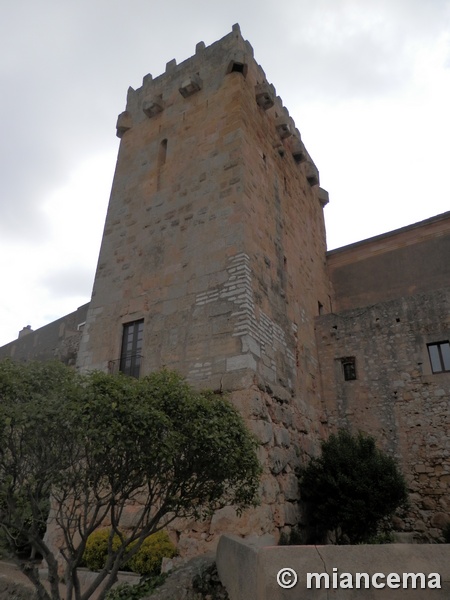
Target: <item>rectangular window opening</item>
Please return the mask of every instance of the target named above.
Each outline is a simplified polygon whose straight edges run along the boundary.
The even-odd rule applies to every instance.
[[[236,62],[233,62],[231,70],[233,72],[237,72],[244,73],[244,64]]]
[[[247,74],[248,69],[248,65],[244,63],[238,61],[232,60],[229,64],[227,69],[227,73],[237,72],[242,74],[245,78]]]
[[[431,343],[427,345],[430,361],[433,374],[434,373],[450,372],[450,341],[443,341],[441,342]]]
[[[357,380],[356,369],[356,361],[355,357],[346,357],[341,359],[341,362],[345,381]]]
[[[139,378],[140,369],[142,357],[143,333],[144,319],[132,322],[123,325],[123,329],[122,346],[120,360],[119,370],[125,374],[134,377]]]

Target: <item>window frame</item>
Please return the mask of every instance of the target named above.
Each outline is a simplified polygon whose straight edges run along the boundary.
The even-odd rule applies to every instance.
[[[432,373],[435,374],[446,373],[450,373],[450,340],[443,340],[441,341],[428,343],[427,346],[428,355]],[[443,354],[442,347],[444,346],[448,346],[448,350],[449,356]],[[437,354],[432,351],[432,350],[436,350]],[[438,366],[440,368],[435,368]]]
[[[347,356],[349,357],[344,357],[340,359],[343,374],[344,378],[344,381],[353,381],[357,380],[356,360],[356,356]]]
[[[122,324],[122,333],[121,352],[119,362],[119,371],[127,375],[137,378],[139,378],[140,371],[142,360],[143,334],[144,324],[144,319],[141,319]]]

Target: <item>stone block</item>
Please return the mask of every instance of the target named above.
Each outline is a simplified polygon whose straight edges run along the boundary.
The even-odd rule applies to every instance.
[[[179,91],[184,98],[186,98],[201,90],[203,85],[201,78],[197,74],[193,74],[184,79],[179,89]]]
[[[349,598],[380,599],[419,600],[430,597],[440,600],[447,600],[450,592],[450,545],[424,544],[411,545],[401,544],[354,546],[279,546],[267,545],[258,547],[234,536],[221,537],[217,551],[216,561],[220,578],[227,590],[231,600],[280,600],[290,598],[301,598],[307,600],[333,598],[337,600]],[[336,570],[338,583],[342,573],[350,574],[355,588],[356,573],[367,573],[369,581],[367,588],[362,581],[362,589],[347,589],[347,586],[333,585],[332,570]],[[277,582],[277,575],[288,566],[299,576],[296,585],[291,589],[283,589]],[[432,585],[422,588],[420,578],[415,586],[407,582],[396,585],[396,581],[403,582],[403,573],[423,573],[425,582],[439,583],[439,587]],[[309,573],[319,574],[327,572],[329,579],[328,590],[323,583],[317,585],[307,579]],[[398,574],[398,579],[387,579],[390,573]],[[393,581],[398,589],[386,584]],[[438,579],[429,575],[438,573]]]
[[[236,356],[227,359],[226,364],[226,368],[227,372],[245,369],[256,370],[256,362],[251,354],[244,354]]]
[[[300,138],[294,137],[290,147],[290,149],[293,157],[296,163],[301,163],[307,160],[307,156],[304,144],[303,143]]]
[[[290,446],[291,440],[289,432],[283,427],[275,427],[274,429],[275,443],[278,446],[284,447],[286,448]]]
[[[117,137],[122,138],[123,134],[127,131],[132,128],[132,115],[127,111],[123,111],[118,117],[116,127],[116,133]]]
[[[329,196],[328,192],[324,189],[320,187],[319,188],[319,200],[323,208],[324,207],[329,203]]]
[[[450,522],[450,517],[447,513],[439,512],[433,515],[430,521],[430,522],[432,526],[437,528],[442,529],[447,526]]]
[[[161,97],[157,96],[158,97],[149,97],[143,100],[142,109],[144,113],[145,113],[147,117],[151,118],[162,112],[164,109],[164,103]]]
[[[273,429],[272,424],[266,421],[256,420],[252,420],[247,423],[250,429],[256,436],[262,445],[269,444],[273,439]]]
[[[288,451],[279,447],[275,447],[269,451],[269,460],[268,465],[271,472],[276,475],[280,473],[284,470],[288,463],[290,459],[290,455]]]
[[[257,104],[264,110],[268,110],[270,108],[274,105],[275,97],[273,86],[265,83],[255,85],[255,95]]]
[[[291,136],[292,132],[290,126],[289,120],[282,116],[276,119],[275,124],[276,129],[281,139],[285,139]]]
[[[299,484],[297,476],[291,473],[280,478],[280,488],[283,493],[286,500],[291,501],[297,501],[300,496],[299,488]]]
[[[243,353],[251,352],[254,356],[261,357],[261,350],[260,343],[251,336],[247,334],[241,337],[242,349]]]
[[[278,495],[280,491],[280,487],[276,478],[270,475],[263,475],[261,479],[261,498],[262,502],[268,504],[272,504],[276,502]]]

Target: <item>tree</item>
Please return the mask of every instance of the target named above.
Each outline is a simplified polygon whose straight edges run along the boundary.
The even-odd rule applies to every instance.
[[[327,441],[322,443],[322,455],[318,458],[313,458],[307,467],[300,472],[301,495],[307,506],[308,521],[319,539],[328,531],[334,531],[336,543],[359,543],[369,541],[376,533],[380,523],[384,518],[392,516],[396,509],[405,504],[407,499],[407,491],[405,481],[394,460],[376,447],[374,438],[360,433],[354,437],[347,430],[339,430],[337,434],[332,434]]]
[[[235,505],[238,512],[256,503],[260,469],[256,453],[257,442],[249,433],[237,411],[222,396],[195,392],[175,372],[163,371],[139,380],[124,376],[112,376],[97,372],[82,376],[59,364],[31,363],[19,364],[8,361],[0,363],[0,525],[14,551],[16,538],[26,539],[34,552],[42,555],[47,562],[51,592],[45,590],[37,565],[32,559],[20,560],[20,567],[33,583],[41,600],[59,600],[57,552],[42,537],[44,523],[51,522],[60,528],[64,541],[59,550],[65,563],[66,599],[86,600],[97,590],[101,600],[116,580],[118,570],[136,553],[147,536],[161,529],[178,517],[200,518],[225,505]],[[106,521],[111,528],[107,563],[88,589],[81,593],[78,573],[88,536]],[[131,505],[136,515],[133,525],[124,533],[120,526],[124,511]],[[121,546],[113,548],[114,536],[120,536]]]

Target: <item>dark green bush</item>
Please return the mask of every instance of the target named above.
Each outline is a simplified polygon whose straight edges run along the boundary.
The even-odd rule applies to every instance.
[[[334,532],[336,543],[366,543],[377,534],[379,525],[384,518],[392,516],[396,509],[405,504],[407,499],[407,491],[404,479],[394,459],[388,456],[376,447],[374,438],[360,433],[354,437],[347,430],[341,430],[336,434],[331,435],[327,441],[322,443],[322,455],[318,458],[312,459],[309,465],[299,473],[300,479],[302,500],[306,503],[308,523],[312,533],[310,542],[322,541],[328,531]]]

